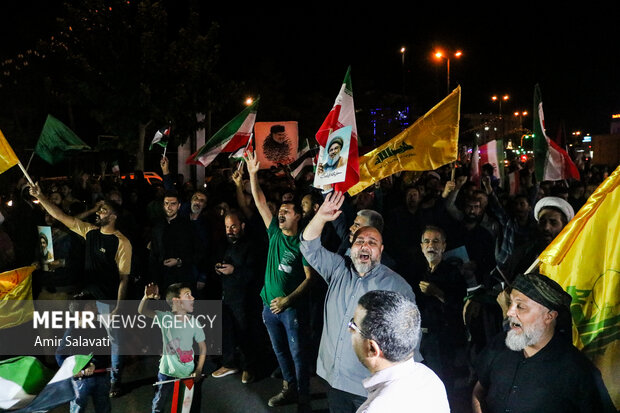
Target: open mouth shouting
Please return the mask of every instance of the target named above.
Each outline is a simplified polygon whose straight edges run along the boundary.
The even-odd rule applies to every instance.
[[[510,318],[509,321],[509,323],[511,330],[516,331],[521,330],[519,331],[523,331],[522,325],[517,320]]]

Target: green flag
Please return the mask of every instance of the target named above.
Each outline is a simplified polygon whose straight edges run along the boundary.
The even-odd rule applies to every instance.
[[[0,411],[18,409],[16,412],[46,412],[56,407],[75,399],[76,395],[71,379],[89,364],[92,355],[74,355],[66,358],[60,367],[55,373],[45,366],[37,359],[31,356],[20,356],[0,361]]]
[[[87,150],[91,149],[88,145],[81,140],[78,136],[59,120],[50,115],[48,115],[40,136],[35,148],[35,152],[43,159],[47,162],[53,165],[63,160],[67,152],[73,150]]]

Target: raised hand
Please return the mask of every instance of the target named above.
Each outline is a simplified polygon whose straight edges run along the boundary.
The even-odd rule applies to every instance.
[[[256,174],[260,168],[260,163],[257,159],[255,152],[252,152],[247,154],[245,158],[249,174]]]
[[[164,175],[168,175],[169,173],[169,161],[167,157],[166,156],[162,156],[162,157],[160,160],[160,166]]]
[[[332,221],[336,219],[342,212],[340,209],[344,201],[344,194],[341,192],[333,192],[328,194],[324,201],[321,205],[316,214],[321,218],[326,221]]]
[[[456,178],[456,188],[459,189],[467,182],[468,178],[467,176],[460,176]]]
[[[155,283],[151,283],[147,285],[146,284],[144,294],[146,298],[153,299],[160,299],[158,287]]]
[[[243,182],[243,173],[239,170],[235,170],[232,175],[232,179],[236,186],[242,186]]]
[[[38,199],[42,196],[42,192],[38,184],[39,183],[37,183],[33,185],[29,185],[29,191],[30,195]]]

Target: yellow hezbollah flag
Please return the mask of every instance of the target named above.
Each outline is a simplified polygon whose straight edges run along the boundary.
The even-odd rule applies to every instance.
[[[539,255],[541,273],[555,280],[572,296],[571,311],[573,322],[573,344],[585,353],[601,371],[605,383],[616,407],[620,409],[620,316],[620,165],[596,190],[577,214],[547,248]]]
[[[432,170],[456,160],[458,153],[457,144],[458,140],[461,94],[460,85],[455,90],[410,127],[400,133],[385,144],[359,158],[359,167],[360,179],[358,183],[349,189],[348,193],[353,196],[379,180],[401,171],[417,171]]]
[[[15,165],[19,163],[19,161],[13,150],[6,140],[6,139],[0,130],[0,173],[4,172]]]
[[[34,265],[0,273],[0,329],[14,327],[31,320],[34,309],[32,294],[32,282],[31,275],[35,268]]]

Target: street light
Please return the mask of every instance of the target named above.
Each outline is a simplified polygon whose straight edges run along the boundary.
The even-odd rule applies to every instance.
[[[507,94],[504,95],[500,97],[496,96],[498,95],[493,95],[490,99],[494,102],[499,102],[499,116],[501,119],[502,115],[502,111],[501,109],[502,101],[508,101],[509,99],[509,95]]]
[[[244,100],[244,104],[247,106],[251,106],[254,101],[252,97],[248,97]]]
[[[437,50],[434,54],[434,56],[437,60],[446,59],[447,67],[447,94],[451,93],[450,92],[450,61],[451,55],[456,58],[460,58],[463,54],[462,51],[458,50],[452,54],[444,52],[440,50]]]
[[[523,122],[523,118],[528,115],[528,112],[526,111],[515,111],[514,114],[514,116],[519,118],[520,128],[521,129],[523,128],[522,124]]]

